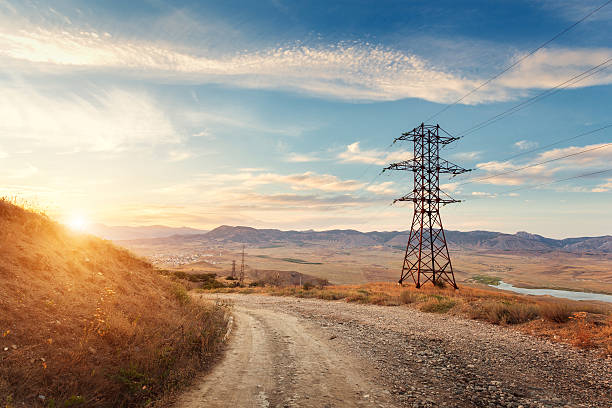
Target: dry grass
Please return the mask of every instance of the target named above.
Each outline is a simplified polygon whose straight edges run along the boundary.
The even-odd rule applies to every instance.
[[[572,314],[572,309],[567,303],[559,302],[548,302],[548,303],[540,305],[539,311],[542,318],[549,321],[557,323],[563,323],[568,322]]]
[[[314,298],[390,306],[408,305],[430,313],[449,313],[502,325],[516,325],[519,329],[531,334],[550,338],[555,341],[561,341],[585,348],[596,348],[612,355],[612,319],[610,315],[612,308],[608,306],[585,302],[552,300],[553,299],[535,300],[531,297],[506,293],[500,291],[463,286],[458,291],[451,288],[439,288],[428,285],[418,289],[410,286],[402,287],[392,283],[379,282],[360,285],[339,285],[320,288],[284,287],[230,288],[212,290],[218,292],[257,293],[278,296],[291,296],[305,298]],[[571,317],[577,313],[582,313],[586,317],[582,320]]]
[[[0,318],[0,405],[4,407],[21,406],[54,406],[123,407],[165,405],[172,393],[208,366],[219,349],[225,329],[226,307],[192,300],[183,287],[161,275],[147,263],[126,251],[98,238],[72,233],[43,215],[22,209],[4,200],[0,200]]]

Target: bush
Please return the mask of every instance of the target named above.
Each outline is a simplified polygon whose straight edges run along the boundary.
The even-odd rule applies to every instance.
[[[175,297],[181,305],[185,305],[189,303],[191,299],[186,289],[183,285],[179,283],[175,283],[173,286],[172,290]]]
[[[543,303],[539,308],[539,312],[540,316],[546,320],[557,323],[563,323],[567,322],[572,314],[572,309],[568,304],[560,302]]]
[[[539,315],[536,307],[532,305],[510,303],[498,302],[491,302],[483,305],[482,315],[478,316],[495,324],[518,324],[533,320]]]
[[[439,300],[431,300],[423,304],[420,309],[425,312],[438,313],[442,314],[446,313],[456,305],[456,302],[447,298]]]
[[[311,282],[306,282],[302,285],[302,289],[307,291],[315,287],[314,286]]]
[[[405,290],[400,293],[399,300],[401,304],[408,304],[415,303],[418,299],[418,295],[415,293],[409,290]]]

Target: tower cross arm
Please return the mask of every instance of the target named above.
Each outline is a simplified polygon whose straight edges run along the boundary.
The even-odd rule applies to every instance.
[[[441,173],[447,173],[455,175],[457,175],[471,171],[471,169],[466,169],[444,159],[439,159],[439,163],[438,165],[440,174]]]
[[[414,159],[409,159],[411,160],[407,160],[396,163],[393,163],[389,165],[382,170],[382,172],[384,172],[388,170],[413,170],[415,167],[420,166]]]
[[[399,201],[409,201],[413,202],[416,199],[413,193],[414,192],[411,192],[399,198],[393,200],[393,204],[394,204]]]

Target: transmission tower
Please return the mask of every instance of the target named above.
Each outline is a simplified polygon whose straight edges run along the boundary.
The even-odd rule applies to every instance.
[[[232,269],[231,276],[232,278],[236,278],[236,262],[234,259],[232,262]]]
[[[412,191],[404,196],[393,201],[412,201],[414,205],[414,215],[407,245],[399,284],[403,284],[404,280],[410,276],[418,289],[429,280],[434,285],[441,285],[445,282],[457,289],[450,257],[439,210],[440,204],[444,205],[458,202],[439,189],[439,176],[441,172],[456,175],[469,171],[439,157],[439,148],[460,139],[449,135],[439,135],[440,125],[427,125],[423,124],[395,139],[394,143],[398,141],[410,141],[414,143],[413,159],[391,164],[382,171],[395,170],[413,171],[414,187]]]
[[[244,273],[245,267],[244,263],[245,255],[245,246],[243,243],[242,252],[242,260],[241,265],[239,279],[239,283],[241,287],[243,285],[244,277]]]

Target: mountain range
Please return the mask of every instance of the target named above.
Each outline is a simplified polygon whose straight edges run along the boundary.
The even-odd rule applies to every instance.
[[[122,240],[145,239],[168,237],[174,235],[183,235],[202,234],[208,231],[186,227],[171,227],[159,225],[145,226],[109,226],[102,224],[93,224],[87,228],[88,233],[110,240]]]
[[[410,231],[362,232],[354,230],[302,231],[283,231],[276,229],[259,229],[241,226],[221,226],[207,232],[200,232],[194,229],[189,229],[187,234],[182,233],[183,229],[175,229],[174,235],[162,237],[146,237],[149,244],[174,244],[200,242],[207,242],[219,244],[276,245],[280,246],[291,245],[303,246],[312,245],[331,245],[349,248],[378,246],[405,247]],[[500,251],[537,251],[541,252],[560,251],[576,253],[612,253],[612,236],[567,238],[563,239],[554,239],[524,232],[513,234],[485,231],[445,231],[447,241],[451,249],[495,250]],[[158,230],[168,235],[174,231],[170,230]]]

